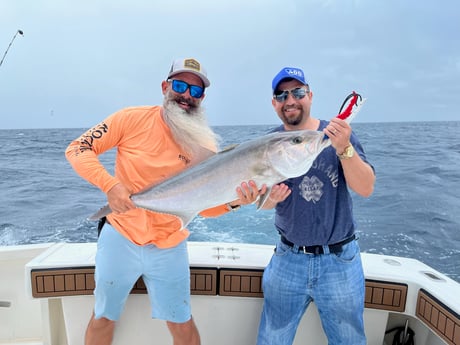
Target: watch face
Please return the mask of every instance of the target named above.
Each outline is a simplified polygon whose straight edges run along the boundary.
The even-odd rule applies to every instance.
[[[354,153],[354,147],[352,145],[348,145],[350,146],[347,146],[342,154],[340,155],[339,156],[340,159],[345,159],[353,157]]]
[[[353,151],[352,150],[352,146],[348,146],[345,151],[345,155],[348,157],[350,157]]]
[[[351,144],[350,147],[349,145],[345,151],[345,154],[346,156],[351,158],[353,156],[354,150],[353,146]]]

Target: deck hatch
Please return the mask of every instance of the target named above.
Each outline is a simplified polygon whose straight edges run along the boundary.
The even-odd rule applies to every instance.
[[[365,295],[365,307],[368,308],[378,309],[401,312],[405,310],[407,291],[407,285],[398,283],[370,280],[366,280]]]
[[[416,315],[428,325],[433,331],[439,335],[450,345],[460,345],[460,316],[442,303],[435,297],[430,294],[426,291],[422,289],[418,292]]]
[[[224,296],[258,297],[263,297],[262,288],[262,280],[263,270],[256,270],[220,269],[220,274],[219,295]]]
[[[31,271],[31,280],[32,296],[36,298],[65,296],[82,295],[88,295],[92,294],[95,286],[94,281],[94,267],[88,268],[68,268],[56,269],[34,270]]]
[[[191,294],[196,295],[213,295],[263,298],[262,285],[263,270],[212,268],[191,267]],[[94,267],[72,267],[68,268],[48,269],[39,269],[31,271],[32,296],[36,298],[43,298],[82,295],[92,295],[95,286],[94,281]],[[401,312],[405,310],[407,288],[405,284],[371,280],[366,280],[365,308],[381,309]],[[139,279],[134,286],[131,292],[135,294],[143,294],[147,293],[143,280]]]
[[[217,278],[217,269],[215,268],[201,269],[203,268],[191,268],[191,295],[217,295],[217,287],[218,283]]]
[[[80,295],[92,295],[95,287],[94,276],[94,267],[80,268],[73,268],[47,269],[31,270],[31,279],[32,297],[37,298],[58,297]],[[191,288],[192,294],[209,295],[217,295],[217,268],[191,268]],[[141,277],[133,287],[131,293],[138,294],[143,294],[147,293],[146,287]]]

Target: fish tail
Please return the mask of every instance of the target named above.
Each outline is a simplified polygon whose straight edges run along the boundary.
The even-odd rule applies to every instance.
[[[107,204],[98,211],[89,217],[88,216],[88,220],[92,221],[96,221],[106,216],[111,213],[112,213],[112,211],[109,205]]]
[[[359,111],[362,105],[365,101],[367,99],[363,99],[361,95],[354,91],[346,97],[340,108],[339,113],[336,117],[340,119],[344,120],[350,123]],[[349,102],[345,109],[344,108],[347,103],[348,102]]]

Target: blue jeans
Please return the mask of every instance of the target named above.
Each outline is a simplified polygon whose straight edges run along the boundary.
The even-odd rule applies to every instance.
[[[360,254],[360,250],[356,240],[345,245],[341,253],[336,254],[328,253],[327,246],[325,254],[315,255],[305,254],[279,242],[272,258],[263,275],[264,304],[259,329],[257,345],[289,345],[293,343],[298,325],[310,302],[314,301],[317,307],[324,331],[328,339],[329,345],[366,345],[363,322],[365,283]]]

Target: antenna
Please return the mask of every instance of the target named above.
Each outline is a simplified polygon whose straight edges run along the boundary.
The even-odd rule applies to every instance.
[[[24,34],[22,30],[17,30],[9,44],[0,62],[0,66],[2,65],[5,58],[13,42],[18,34],[20,34],[22,37]]]

